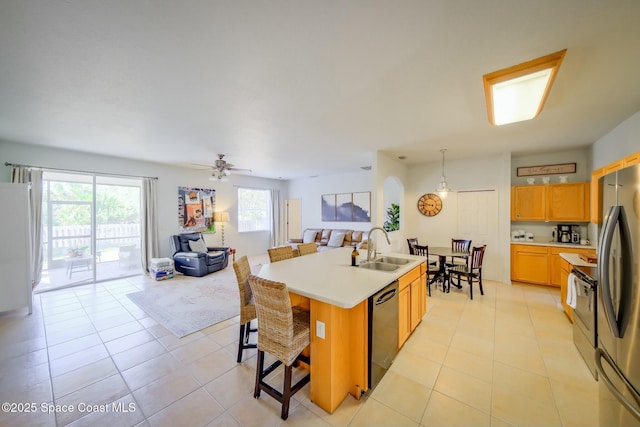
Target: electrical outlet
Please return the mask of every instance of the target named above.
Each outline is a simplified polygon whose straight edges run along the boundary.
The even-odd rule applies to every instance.
[[[325,323],[318,320],[316,320],[316,336],[322,339],[325,339]]]

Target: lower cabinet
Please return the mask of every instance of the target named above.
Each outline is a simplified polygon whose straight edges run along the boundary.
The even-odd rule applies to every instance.
[[[544,246],[526,245],[511,245],[511,280],[513,281],[544,285],[549,285],[549,264],[548,247]]]
[[[568,276],[571,271],[572,267],[570,263],[562,258],[560,258],[558,271],[560,283],[561,302],[565,313],[571,322],[573,322],[573,310],[570,306],[566,304],[567,291],[568,283]]]
[[[562,277],[561,268],[561,261],[563,261],[559,254],[561,253],[584,254],[595,255],[595,249],[589,248],[531,245],[511,244],[511,281],[559,287],[568,279]]]
[[[399,280],[399,296],[398,301],[399,307],[398,332],[398,348],[400,348],[419,324],[422,318],[426,313],[426,264],[417,267],[401,277]]]

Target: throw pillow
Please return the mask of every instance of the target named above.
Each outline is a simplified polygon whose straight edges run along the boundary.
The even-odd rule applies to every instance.
[[[310,243],[315,241],[316,236],[317,232],[316,231],[306,230],[305,231],[303,235],[303,243]]]
[[[205,242],[201,239],[197,239],[199,240],[189,240],[189,245],[190,249],[194,252],[198,252],[207,253],[207,248]]]
[[[338,247],[342,246],[345,237],[345,233],[334,233],[336,232],[332,233],[329,240],[327,244],[327,246],[332,247]]]

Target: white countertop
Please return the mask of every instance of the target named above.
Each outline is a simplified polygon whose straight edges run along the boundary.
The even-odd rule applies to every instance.
[[[597,267],[597,264],[593,263],[589,263],[580,258],[578,254],[564,253],[559,253],[559,256],[574,266],[581,267]]]
[[[361,268],[351,266],[351,247],[343,247],[263,265],[258,275],[263,278],[285,283],[291,292],[343,308],[352,308],[398,278],[427,260],[423,257],[397,253],[382,253],[385,255],[412,260],[392,272],[380,271]],[[361,249],[359,259],[366,259],[366,251]]]
[[[544,246],[562,247],[573,248],[597,249],[594,245],[588,244],[590,245],[584,245],[569,243],[563,243],[554,241],[534,240],[533,242],[529,241],[519,241],[511,240],[511,244],[525,245]]]

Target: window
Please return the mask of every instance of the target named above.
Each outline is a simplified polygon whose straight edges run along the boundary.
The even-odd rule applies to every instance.
[[[270,190],[259,189],[238,188],[238,232],[266,231],[270,231],[271,203]]]

